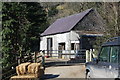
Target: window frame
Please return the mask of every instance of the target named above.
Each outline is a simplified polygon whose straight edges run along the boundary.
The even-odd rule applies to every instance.
[[[109,50],[107,54],[108,54],[108,61],[106,62],[110,62],[110,49],[111,51],[110,46],[103,46],[100,51],[99,54],[99,58],[98,56],[99,62],[103,62],[105,61],[100,61],[100,57],[102,49],[106,47],[109,47]]]
[[[110,63],[114,63],[115,62],[111,62],[111,55],[112,55],[111,51],[112,47],[117,47],[115,46],[110,46],[110,49],[109,58],[110,56],[109,61]],[[118,63],[119,59],[119,55],[120,49],[119,51],[120,47],[120,46],[116,46],[118,47],[117,58],[118,61],[115,63]]]
[[[118,62],[115,63],[115,64],[119,62],[119,57],[120,53],[119,55],[120,51],[120,45],[115,45],[111,46],[103,46],[100,50],[98,57],[99,62],[103,62],[105,61],[100,61],[100,57],[102,49],[105,47],[110,47],[108,53],[108,60],[109,58],[108,62],[105,63],[114,63],[112,62],[111,61],[111,53],[112,55],[111,51],[112,47],[117,46],[118,46],[119,51],[118,49],[118,56],[117,54],[118,58]]]

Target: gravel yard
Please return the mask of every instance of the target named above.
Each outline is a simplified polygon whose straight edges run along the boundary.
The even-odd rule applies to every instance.
[[[84,64],[75,64],[77,65],[65,66],[55,66],[47,67],[45,71],[45,79],[50,79],[63,78],[85,78],[85,68]]]

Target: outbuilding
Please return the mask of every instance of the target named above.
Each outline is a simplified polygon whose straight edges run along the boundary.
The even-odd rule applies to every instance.
[[[63,18],[58,19],[52,24],[41,34],[40,39],[41,40],[40,43],[40,50],[46,50],[48,54],[48,55],[53,56],[53,53],[65,53],[63,52],[67,53],[66,51],[70,51],[68,52],[69,54],[74,51],[77,51],[76,53],[76,55],[78,51],[79,53],[79,50],[82,50],[93,49],[94,42],[96,37],[101,36],[104,34],[105,30],[105,26],[104,22],[102,18],[96,10],[91,8],[91,9],[86,10],[80,13],[71,15]],[[58,51],[61,50],[62,52]]]

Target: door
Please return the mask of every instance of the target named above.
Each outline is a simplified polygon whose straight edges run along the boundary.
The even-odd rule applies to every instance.
[[[109,65],[107,69],[107,77],[110,78],[117,78],[118,76],[118,56],[119,50],[119,46],[111,46],[110,53],[110,61]]]
[[[63,43],[59,43],[58,46],[58,51],[59,49],[58,54],[58,58],[62,58],[63,51],[65,50],[65,42]]]
[[[52,52],[53,42],[52,38],[47,38],[47,54],[48,56],[52,56]]]
[[[91,66],[92,74],[91,76],[94,78],[107,78],[107,74],[105,73],[107,73],[107,69],[109,65],[108,63],[109,61],[109,57],[110,47],[108,46],[109,47],[104,47],[102,48],[98,57],[98,61],[99,59],[98,63],[95,63]]]

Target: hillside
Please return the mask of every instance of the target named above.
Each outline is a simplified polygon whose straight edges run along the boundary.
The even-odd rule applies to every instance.
[[[87,9],[92,8],[96,9],[97,11],[103,19],[106,25],[106,34],[114,36],[120,35],[119,32],[120,34],[119,30],[120,30],[118,23],[119,24],[118,22],[119,16],[118,17],[119,13],[119,7],[120,9],[119,5],[120,3],[112,3],[112,2],[110,3],[106,2],[108,3],[98,2],[74,2],[68,3],[67,1],[66,3],[64,2],[61,3],[59,2],[55,3],[41,3],[42,5],[48,13],[48,20],[51,25],[56,19],[67,16],[77,13],[78,13]]]

